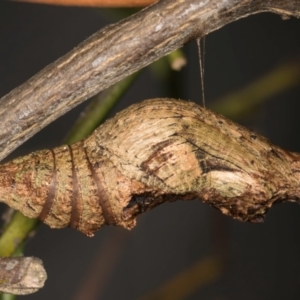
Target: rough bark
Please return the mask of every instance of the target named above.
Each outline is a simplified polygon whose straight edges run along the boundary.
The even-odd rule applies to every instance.
[[[41,219],[53,228],[71,226],[90,236],[103,225],[117,225],[129,229],[134,226],[138,215],[162,203],[179,199],[186,200],[199,199],[214,206],[227,215],[243,221],[260,222],[269,208],[277,201],[298,201],[300,196],[299,189],[300,155],[285,151],[271,144],[264,138],[222,117],[191,102],[169,99],[151,99],[131,106],[103,124],[87,139],[74,145],[36,152],[9,162],[0,167],[0,199],[15,209],[19,210],[27,216]]]
[[[185,44],[189,41],[207,34],[229,23],[249,15],[265,11],[271,11],[284,16],[300,16],[300,2],[296,0],[272,0],[266,1],[252,0],[162,0],[133,16],[114,25],[109,26],[96,33],[66,55],[44,69],[26,82],[9,93],[0,100],[0,160],[29,138],[48,124],[75,106],[127,76]]]
[[[24,295],[32,293],[42,288],[47,277],[46,273],[43,267],[42,261],[36,258],[32,257],[16,257],[12,258],[0,258],[0,291],[6,293],[18,295]]]

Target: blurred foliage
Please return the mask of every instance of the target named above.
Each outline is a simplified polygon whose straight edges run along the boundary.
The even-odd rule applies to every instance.
[[[223,272],[223,261],[216,256],[211,256],[199,260],[192,265],[170,279],[159,288],[151,292],[147,295],[141,298],[141,300],[148,300],[169,299],[176,300],[185,299],[193,293],[200,288],[209,284],[215,281],[220,278]]]
[[[217,100],[211,107],[211,109],[232,119],[242,119],[250,115],[259,108],[259,106],[272,97],[289,89],[300,84],[300,62],[297,60],[280,65],[250,84],[243,88]]]

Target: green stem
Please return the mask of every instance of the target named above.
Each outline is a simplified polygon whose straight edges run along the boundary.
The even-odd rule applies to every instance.
[[[0,299],[3,300],[13,300],[17,299],[17,296],[12,294],[9,294],[3,293],[0,295]]]
[[[15,212],[10,222],[6,227],[0,239],[0,257],[9,257],[15,254],[15,252],[24,241],[30,231],[31,232],[36,226],[39,220],[35,219],[31,219],[26,217],[19,212]]]
[[[77,121],[70,132],[65,141],[66,143],[71,144],[81,140],[87,136],[102,123],[110,112],[119,101],[136,79],[141,72],[136,72],[110,88],[94,97],[94,99],[82,115]]]

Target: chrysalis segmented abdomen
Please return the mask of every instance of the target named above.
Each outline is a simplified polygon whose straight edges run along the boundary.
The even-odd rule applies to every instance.
[[[226,214],[245,221],[260,221],[269,207],[279,199],[292,198],[299,185],[299,155],[287,152],[271,144],[265,139],[193,103],[171,99],[151,99],[131,106],[103,124],[87,139],[79,143],[50,150],[41,151],[19,158],[0,166],[0,200],[30,217],[38,217],[54,228],[70,226],[90,235],[104,224],[118,225],[128,228],[134,227],[136,216],[142,211],[160,204],[163,198],[168,199],[183,198],[188,200],[198,198],[213,205]],[[145,196],[152,200],[140,209],[136,199],[140,196]]]
[[[114,211],[115,207],[111,207],[114,202],[114,196],[109,193],[110,185],[106,183],[106,177],[101,170],[101,165],[110,164],[105,158],[101,159],[97,153],[97,160],[91,155],[82,142],[70,146],[65,146],[49,150],[42,150],[14,160],[1,166],[0,165],[1,181],[1,187],[0,196],[1,200],[13,208],[18,210],[28,217],[38,218],[53,228],[60,228],[68,226],[78,229],[88,235],[91,235],[104,224],[115,225],[117,222]],[[113,167],[110,171],[114,172]]]

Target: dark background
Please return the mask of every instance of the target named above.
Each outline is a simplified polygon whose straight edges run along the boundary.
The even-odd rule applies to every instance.
[[[178,202],[164,205],[138,218],[137,227],[130,232],[112,227],[102,229],[91,239],[72,229],[52,230],[45,225],[40,226],[35,237],[27,243],[25,254],[37,256],[43,260],[48,276],[45,288],[35,294],[23,297],[23,299],[109,299],[138,299],[161,287],[175,276],[184,272],[201,260],[211,255],[224,255],[228,257],[228,265],[220,277],[192,288],[183,296],[166,296],[160,299],[213,299],[217,300],[278,299],[300,299],[300,207],[296,204],[279,204],[270,210],[264,223],[259,225],[248,224],[232,220],[207,205],[196,201],[188,203]],[[90,35],[104,26],[117,20],[107,9],[68,8],[6,2],[0,2],[0,97],[29,78],[42,68],[70,50]],[[208,105],[218,98],[245,86],[283,62],[299,58],[300,40],[300,20],[293,18],[284,22],[279,16],[265,13],[237,21],[211,34],[206,38],[205,73],[205,93]],[[266,136],[273,142],[287,149],[300,152],[299,125],[299,103],[300,87],[279,94],[265,102],[244,124]],[[83,104],[47,127],[13,153],[11,157],[28,153],[35,150],[59,145],[83,108]],[[183,48],[188,58],[188,66],[179,74],[175,75],[175,82],[181,81],[181,89],[176,96],[202,103],[196,42],[192,42]],[[114,113],[132,103],[152,97],[171,96],[170,88],[158,79],[147,68],[115,109]]]

